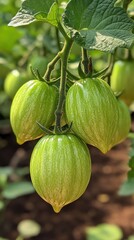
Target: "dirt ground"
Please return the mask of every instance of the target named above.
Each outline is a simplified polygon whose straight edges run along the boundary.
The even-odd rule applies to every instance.
[[[115,147],[104,156],[100,151],[93,147],[89,146],[92,158],[92,175],[90,183],[86,191],[80,199],[69,205],[63,208],[59,214],[54,213],[50,205],[43,201],[36,193],[18,198],[10,202],[0,222],[0,235],[11,240],[15,240],[17,236],[17,224],[23,219],[32,219],[37,221],[42,227],[41,233],[38,237],[30,238],[37,240],[86,240],[85,230],[87,227],[94,226],[101,223],[109,223],[116,224],[121,227],[124,233],[124,239],[128,236],[134,233],[134,196],[126,197],[119,197],[117,193],[122,182],[126,179],[128,167],[127,168],[128,157],[128,153],[130,146],[129,140],[127,140]],[[9,130],[9,133],[2,133],[0,136],[6,142],[5,147],[2,147],[0,151],[0,166],[13,165],[17,155],[19,166],[25,166],[29,165],[29,161],[32,150],[36,142],[26,143],[22,146],[17,145],[13,135]]]

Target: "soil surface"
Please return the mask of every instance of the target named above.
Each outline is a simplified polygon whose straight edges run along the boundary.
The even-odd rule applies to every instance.
[[[42,226],[41,234],[36,237],[29,239],[42,240],[85,240],[86,236],[85,232],[87,227],[94,226],[101,223],[107,223],[116,224],[123,229],[124,239],[128,236],[134,234],[134,196],[124,197],[118,196],[118,191],[120,186],[127,177],[128,165],[127,167],[128,159],[128,154],[130,146],[129,140],[127,140],[115,147],[104,156],[100,151],[93,147],[89,146],[91,152],[92,162],[92,177],[87,189],[83,196],[73,203],[63,208],[59,214],[54,213],[50,205],[43,201],[36,193],[21,197],[11,201],[8,205],[0,220],[0,236],[7,238],[10,240],[15,240],[18,234],[17,230],[17,226],[20,221],[24,219],[31,219],[36,221]],[[0,166],[28,166],[31,153],[36,141],[27,143],[21,146],[17,145],[15,138],[10,130],[5,133],[1,133],[0,138],[1,145],[0,152]]]

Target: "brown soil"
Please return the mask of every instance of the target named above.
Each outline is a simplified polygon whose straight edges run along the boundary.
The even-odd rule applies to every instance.
[[[126,179],[128,167],[127,168],[129,145],[130,145],[129,141],[124,141],[123,143],[115,147],[105,155],[101,154],[99,150],[90,146],[90,148],[92,159],[92,175],[90,183],[86,191],[82,197],[73,203],[63,208],[59,214],[54,213],[50,205],[43,201],[36,193],[12,200],[8,205],[1,221],[0,231],[0,235],[11,240],[15,240],[17,236],[17,224],[23,219],[32,219],[37,221],[42,227],[41,235],[30,239],[45,240],[86,240],[85,229],[90,226],[94,226],[101,223],[109,223],[116,224],[121,227],[124,233],[124,239],[128,236],[134,234],[134,199],[132,196],[128,197],[119,197],[117,193],[122,182]],[[25,166],[29,165],[30,155],[34,145],[37,142],[27,143],[20,147],[16,144],[14,136],[11,133],[7,134],[2,134],[1,136],[6,146],[0,149],[0,166],[14,165]]]

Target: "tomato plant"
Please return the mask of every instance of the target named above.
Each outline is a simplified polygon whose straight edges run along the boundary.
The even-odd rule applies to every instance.
[[[51,29],[56,29],[56,34],[57,46],[53,52],[55,55],[46,66],[47,61],[43,62],[41,67],[36,65],[31,68],[35,80],[32,80],[22,86],[15,95],[11,108],[11,123],[13,130],[16,135],[18,143],[21,144],[26,141],[38,138],[46,134],[37,144],[34,149],[31,158],[31,176],[34,187],[42,198],[51,204],[56,212],[59,212],[62,207],[80,197],[85,190],[89,181],[91,169],[90,164],[90,153],[85,144],[90,144],[98,148],[104,153],[108,151],[115,145],[122,141],[127,137],[130,127],[130,113],[126,105],[119,100],[109,85],[109,79],[117,49],[122,48],[130,49],[133,43],[134,37],[133,30],[134,24],[132,19],[128,15],[127,10],[129,6],[130,0],[119,1],[111,0],[72,0],[68,1],[56,0],[24,0],[16,15],[10,21],[9,26],[15,27],[19,27],[31,24],[52,25]],[[95,51],[108,53],[105,57],[107,62],[110,57],[110,62],[108,66],[97,72],[94,67],[94,61]],[[80,53],[77,57],[78,63],[75,71],[71,71],[69,63],[71,53],[78,44]],[[65,121],[65,125],[62,124],[64,115]]]

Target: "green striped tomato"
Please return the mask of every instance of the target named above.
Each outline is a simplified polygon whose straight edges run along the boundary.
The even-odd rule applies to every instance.
[[[40,128],[37,123],[37,121],[43,125],[48,128],[49,127],[53,124],[55,117],[54,113],[56,109],[58,100],[58,89],[54,86],[50,86],[48,85],[44,82],[37,80],[31,80],[24,84],[17,92],[13,100],[11,107],[10,115],[11,125],[16,136],[18,144],[22,144],[27,141],[36,139],[44,135],[44,133]]]
[[[119,113],[118,106],[116,98],[113,93],[108,84],[104,81],[100,79],[83,79],[85,80],[80,80],[71,86],[67,94],[66,101],[66,115],[68,122],[72,122],[72,130],[87,143],[92,145],[98,148],[104,153],[111,149],[113,145],[113,139],[118,127],[118,121]]]
[[[115,94],[118,94],[122,92],[121,96],[119,97],[128,105],[130,105],[134,100],[134,61],[120,61],[122,60],[115,62],[112,73],[111,78],[111,87]]]
[[[62,207],[78,199],[84,192],[89,182],[91,173],[91,163],[90,154],[88,149],[85,143],[80,139],[74,135],[70,133],[65,135],[47,135],[40,139],[34,149],[31,157],[30,166],[30,172],[33,185],[39,195],[47,202],[52,205],[55,212],[59,212]]]
[[[118,127],[113,140],[114,144],[115,145],[123,141],[128,135],[131,125],[131,121],[130,112],[127,106],[122,100],[118,99],[117,99],[119,111],[119,120]]]

